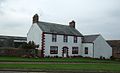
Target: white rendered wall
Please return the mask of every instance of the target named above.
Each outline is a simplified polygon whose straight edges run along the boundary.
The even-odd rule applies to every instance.
[[[44,53],[45,51],[45,56],[58,56],[62,57],[62,48],[65,46],[69,48],[68,51],[68,55],[70,56],[74,56],[81,55],[80,50],[81,52],[81,37],[78,37],[78,42],[76,43],[73,42],[73,36],[68,36],[68,42],[63,42],[63,35],[57,35],[57,42],[52,42],[52,35],[50,34],[45,34],[45,48]],[[58,54],[50,54],[50,46],[58,46]],[[77,54],[72,54],[72,47],[78,47],[79,49],[79,53]]]
[[[112,55],[112,49],[104,39],[101,35],[97,38],[96,39],[94,42],[94,57],[96,58],[100,58],[100,56],[102,56],[106,58],[110,58]]]
[[[32,25],[27,35],[27,42],[32,41],[34,41],[36,45],[39,45],[39,50],[41,47],[41,41],[42,37],[41,39],[42,33],[42,32],[38,25],[36,23],[32,24]]]
[[[83,50],[82,48],[82,56],[85,57],[93,57],[93,43],[83,43],[82,46]],[[88,54],[85,54],[85,47],[88,47]]]

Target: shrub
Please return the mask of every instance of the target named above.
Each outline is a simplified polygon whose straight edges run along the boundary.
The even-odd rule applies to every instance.
[[[50,56],[45,56],[45,58],[50,58]]]
[[[105,57],[101,56],[100,55],[100,60],[105,60]]]
[[[113,56],[111,56],[110,59],[113,60],[116,58]]]
[[[79,55],[77,56],[68,56],[71,58],[82,58],[84,56]]]
[[[58,58],[58,56],[54,56],[54,58]]]
[[[104,59],[102,58],[104,57],[100,56],[100,60]]]
[[[103,57],[103,60],[105,60],[105,57]]]

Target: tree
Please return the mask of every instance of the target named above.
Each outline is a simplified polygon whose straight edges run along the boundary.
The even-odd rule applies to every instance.
[[[33,42],[35,41],[30,41],[27,43],[22,44],[21,48],[26,49],[34,49],[39,47],[39,45],[37,45]]]
[[[30,49],[35,49],[36,47],[35,43],[33,41],[29,41],[27,45],[27,48]]]
[[[39,45],[37,45],[33,42],[35,41],[30,41],[27,43],[25,43],[21,45],[21,48],[26,50],[26,54],[37,55],[38,53],[38,49],[35,49],[39,47]]]

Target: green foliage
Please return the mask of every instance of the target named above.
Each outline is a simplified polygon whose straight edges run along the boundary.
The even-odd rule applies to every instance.
[[[35,41],[29,41],[28,43],[24,43],[21,47],[21,48],[26,49],[34,49],[39,47],[39,45],[37,45],[33,42]]]
[[[30,41],[27,43],[22,44],[20,48],[24,49],[26,54],[26,55],[23,56],[28,57],[32,57],[30,56],[34,57],[38,55],[38,49],[35,49],[39,47],[39,45],[37,45],[33,42],[35,41]]]
[[[115,60],[114,56],[111,56],[110,58],[111,60]]]
[[[33,41],[29,41],[27,45],[27,48],[30,49],[35,49],[36,47],[35,43]]]

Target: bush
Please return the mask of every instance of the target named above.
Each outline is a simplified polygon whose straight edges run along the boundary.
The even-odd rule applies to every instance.
[[[50,56],[45,56],[45,58],[50,58]]]
[[[84,56],[79,55],[77,56],[68,56],[71,58],[82,58]]]
[[[103,60],[105,60],[105,57],[103,57]]]
[[[113,60],[116,58],[112,56],[111,55],[110,59]]]
[[[100,60],[106,60],[105,57],[101,56],[100,55]]]
[[[104,57],[100,56],[100,60],[104,59],[102,58]]]
[[[58,56],[54,56],[54,58],[58,58]]]

